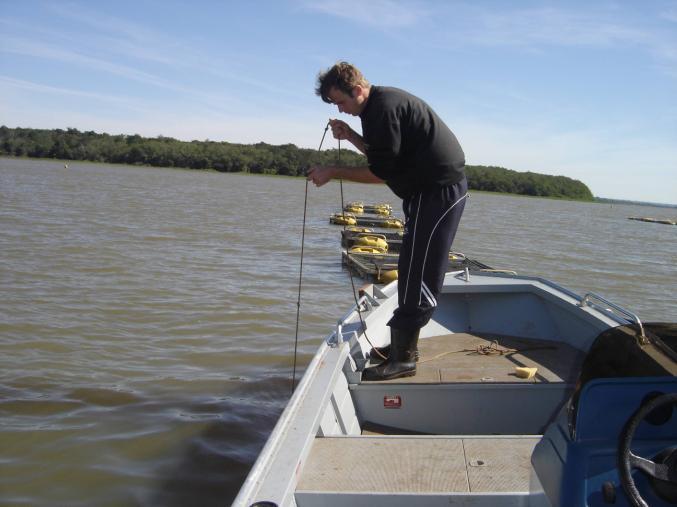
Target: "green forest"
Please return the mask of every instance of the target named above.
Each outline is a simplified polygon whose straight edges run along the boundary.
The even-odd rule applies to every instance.
[[[177,167],[195,169],[211,169],[223,172],[242,172],[296,176],[305,175],[306,168],[312,164],[335,164],[339,155],[336,149],[321,151],[299,148],[292,144],[272,145],[261,143],[248,145],[206,140],[186,142],[167,137],[145,138],[138,135],[113,135],[96,133],[92,131],[81,132],[73,128],[48,130],[44,129],[12,128],[1,126],[0,131],[0,156],[46,158],[165,167]],[[466,166],[469,188],[475,190],[593,201],[593,195],[585,183],[563,176],[554,176],[528,172],[520,172],[499,167],[479,166]],[[362,155],[350,150],[340,150],[340,163],[346,165],[366,165],[366,160]]]

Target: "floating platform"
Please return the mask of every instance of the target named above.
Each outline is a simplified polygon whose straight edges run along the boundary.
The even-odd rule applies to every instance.
[[[356,245],[365,244],[369,244],[369,242],[364,240],[371,238],[377,238],[382,239],[387,245],[387,251],[391,253],[399,253],[402,242],[403,230],[379,230],[362,227],[349,227],[341,231],[341,246],[347,249]]]
[[[331,215],[329,220],[331,224],[350,226],[356,226],[377,227],[389,229],[403,229],[404,225],[403,221],[397,218],[391,217],[369,216],[364,215],[360,216],[350,213],[342,212],[344,213],[335,213]]]
[[[373,214],[381,216],[392,216],[392,206],[387,203],[369,204],[365,204],[361,202],[350,202],[344,206],[343,212],[346,212],[360,215],[365,213],[369,214]]]
[[[342,255],[343,262],[347,267],[355,272],[361,277],[372,281],[384,283],[396,278],[399,255],[394,253],[375,254],[357,253],[353,253],[343,250]],[[461,270],[467,268],[472,272],[474,271],[493,270],[489,266],[474,260],[468,259],[463,253],[449,252],[449,263],[447,271]]]
[[[671,225],[677,225],[677,220],[662,219],[658,219],[646,217],[628,217],[629,220],[633,220],[652,223],[655,223]]]

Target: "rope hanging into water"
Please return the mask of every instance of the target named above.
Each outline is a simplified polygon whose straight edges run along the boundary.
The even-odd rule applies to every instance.
[[[302,229],[301,248],[298,291],[297,305],[296,324],[294,347],[293,368],[291,383],[291,395],[294,392],[297,362],[298,340],[298,336],[300,317],[300,313],[302,282],[304,251],[307,210],[308,186],[308,180],[306,177],[304,200],[303,222]],[[355,304],[358,314],[365,339],[371,346],[374,352],[383,359],[387,358],[377,350],[374,347],[366,333],[366,326],[363,320],[362,313],[357,295],[357,291],[355,287],[352,271],[348,268]],[[340,187],[341,209],[343,213],[345,206],[344,201],[343,184],[342,179],[339,179]],[[330,126],[329,121],[324,130],[317,152],[320,153],[327,132]],[[338,142],[337,165],[341,165],[341,141],[339,138]]]
[[[343,189],[342,179],[339,179],[340,186],[341,206],[341,213],[345,213],[345,211]],[[338,140],[337,164],[339,167],[341,164],[341,141],[339,138]],[[344,231],[346,227],[344,224]]]
[[[362,315],[362,310],[359,303],[358,292],[356,289],[354,281],[353,273],[349,265],[347,269],[349,276],[356,309],[360,320],[360,324],[365,338],[371,347],[374,354],[379,356],[384,360],[388,358],[378,350],[373,344],[367,335],[366,328]],[[342,179],[339,180],[340,185],[341,213],[345,213],[345,208],[343,188]],[[341,166],[341,140],[338,139],[337,165]],[[347,258],[351,255],[348,248],[346,251]],[[344,232],[348,227],[344,223],[343,228]]]
[[[298,337],[300,315],[301,295],[302,281],[304,250],[305,234],[307,210],[308,184],[308,180],[306,177],[305,188],[303,218],[300,262],[297,305],[296,324],[293,363],[293,370],[291,382],[291,394],[293,394],[295,386],[296,369],[297,363]],[[319,153],[330,125],[329,121],[325,128],[317,151]]]

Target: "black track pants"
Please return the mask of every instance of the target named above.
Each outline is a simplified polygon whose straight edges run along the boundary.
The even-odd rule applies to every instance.
[[[398,264],[398,307],[388,325],[394,328],[405,330],[412,330],[421,328],[429,321],[437,304],[437,297],[441,289],[448,266],[448,255],[462,215],[467,195],[467,181],[464,179],[456,184],[414,194],[403,201],[405,220],[405,229]]]

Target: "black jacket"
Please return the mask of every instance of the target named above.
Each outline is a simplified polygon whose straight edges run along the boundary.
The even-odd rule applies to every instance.
[[[454,134],[424,101],[400,89],[388,87],[372,86],[365,108],[360,115],[369,168],[375,175],[384,180],[391,189],[400,197],[404,198],[418,191],[453,184],[464,178],[465,157],[462,149]]]

